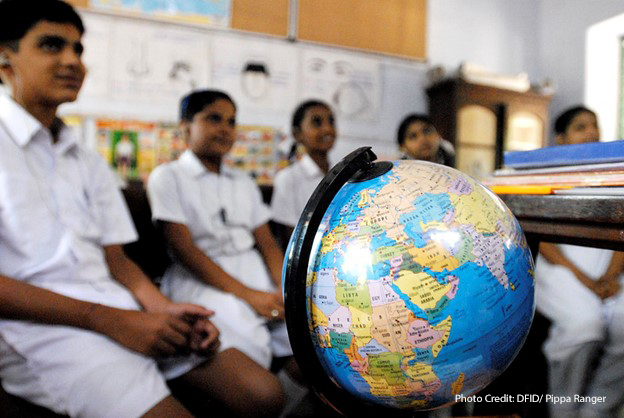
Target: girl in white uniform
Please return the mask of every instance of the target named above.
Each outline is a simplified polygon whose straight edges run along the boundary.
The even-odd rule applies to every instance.
[[[293,115],[291,126],[292,133],[297,143],[304,147],[305,153],[300,160],[279,172],[274,181],[274,186],[271,204],[272,218],[274,222],[284,227],[285,241],[289,238],[301,215],[310,196],[331,167],[329,159],[329,154],[336,140],[336,128],[334,115],[330,107],[326,103],[315,100],[309,100],[299,105]]]
[[[148,191],[154,220],[160,225],[174,258],[174,265],[165,273],[161,287],[164,293],[174,300],[187,300],[210,308],[216,313],[211,319],[219,329],[222,347],[238,349],[264,368],[269,368],[274,357],[293,357],[284,320],[284,307],[281,286],[283,255],[269,229],[269,209],[263,202],[257,185],[245,174],[222,166],[222,158],[232,148],[235,138],[235,104],[227,94],[212,89],[190,93],[181,101],[181,128],[188,142],[188,149],[175,161],[159,166],[151,175],[148,182]]]
[[[615,417],[624,400],[624,294],[621,290],[624,265],[624,253],[595,248],[542,243],[536,265],[536,293],[537,309],[553,322],[544,349],[549,366],[549,379],[550,393],[563,399],[562,403],[549,403],[552,417]],[[570,144],[599,141],[599,132],[596,115],[587,108],[579,106],[570,109],[562,114],[555,123],[558,144]]]

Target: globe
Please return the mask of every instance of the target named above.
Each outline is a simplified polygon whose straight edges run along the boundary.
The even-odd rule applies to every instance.
[[[284,269],[284,283],[287,323],[293,349],[301,368],[321,397],[343,412],[379,409],[410,412],[441,407],[478,392],[504,371],[519,351],[527,335],[534,313],[533,260],[518,222],[500,199],[476,180],[452,168],[420,161],[373,162],[376,157],[368,147],[353,153],[333,169],[312,196],[290,241]]]

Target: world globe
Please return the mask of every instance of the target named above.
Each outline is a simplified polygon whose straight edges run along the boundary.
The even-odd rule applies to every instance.
[[[368,146],[353,152],[331,170],[310,199],[291,238],[284,268],[284,286],[287,324],[294,353],[303,372],[321,398],[340,411],[352,416],[377,410],[398,414],[442,407],[479,392],[504,371],[519,351],[528,333],[534,313],[533,260],[518,222],[501,200],[478,181],[452,168],[421,161],[374,162],[376,156]]]

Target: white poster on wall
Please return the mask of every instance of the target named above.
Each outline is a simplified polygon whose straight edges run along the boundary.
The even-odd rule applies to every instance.
[[[305,48],[301,54],[301,73],[300,94],[302,99],[315,98],[323,100],[330,103],[339,116],[348,120],[369,121],[377,119],[380,106],[381,90],[381,82],[380,65],[378,59],[362,57],[354,54],[329,52],[315,48]]]
[[[113,27],[112,46],[113,53],[109,63],[111,95],[113,99],[154,104],[177,103],[181,96],[193,89],[207,85],[209,78],[209,53],[207,40],[204,34],[190,28],[184,28],[160,23],[123,20],[116,21]]]
[[[93,14],[83,14],[84,25],[86,29],[83,41],[85,48],[83,56],[83,60],[87,68],[87,75],[81,93],[81,97],[102,98],[109,98],[108,71],[108,65],[111,59],[110,41],[112,36],[111,27],[112,17]]]
[[[258,110],[263,111],[274,110],[290,112],[295,103],[296,97],[297,52],[295,47],[282,42],[266,40],[258,41],[230,36],[221,36],[217,35],[212,37],[212,85],[229,93],[242,109],[251,111]]]

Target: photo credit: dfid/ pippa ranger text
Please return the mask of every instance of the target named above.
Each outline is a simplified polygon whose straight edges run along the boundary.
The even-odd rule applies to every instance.
[[[523,402],[539,403],[544,402],[556,404],[561,404],[573,402],[577,403],[587,403],[596,404],[605,402],[607,396],[583,396],[579,395],[569,396],[556,396],[549,394],[521,394],[511,395],[507,394],[503,395],[495,396],[488,394],[484,396],[475,395],[467,396],[459,394],[455,396],[455,402],[482,403],[480,402],[491,403],[507,403],[514,402],[525,403]]]

